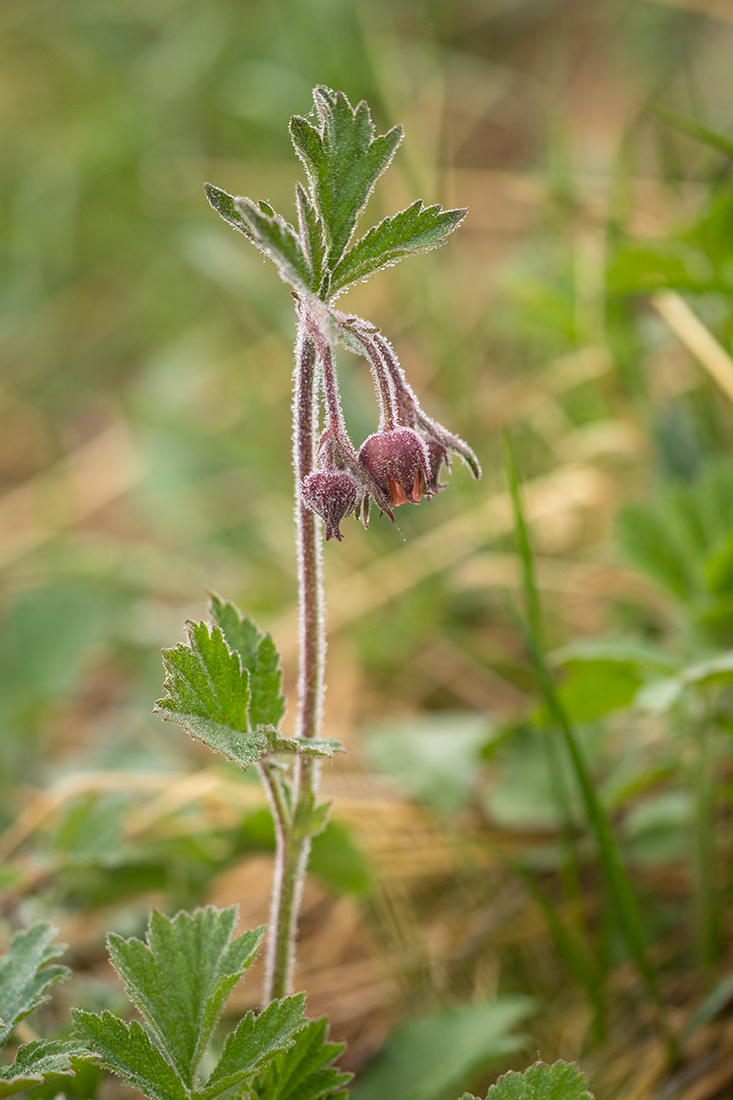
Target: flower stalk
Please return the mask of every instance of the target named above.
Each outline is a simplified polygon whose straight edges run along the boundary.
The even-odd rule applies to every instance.
[[[389,345],[373,324],[335,309],[332,301],[348,286],[405,257],[441,245],[467,212],[416,203],[385,220],[351,246],[356,225],[378,176],[387,168],[404,135],[399,125],[377,137],[365,102],[353,108],[344,94],[320,87],[313,90],[317,120],[293,117],[290,128],[293,144],[308,173],[309,189],[296,185],[297,228],[285,221],[268,203],[234,197],[208,183],[205,188],[210,203],[224,220],[274,261],[283,280],[291,286],[298,318],[293,397],[293,451],[299,611],[299,677],[295,740],[285,741],[269,726],[275,749],[258,763],[276,826],[277,847],[263,1004],[291,992],[299,907],[312,839],[327,826],[329,803],[316,805],[320,755],[332,753],[329,740],[318,742],[324,694],[325,628],[321,522],[327,539],[342,539],[340,523],[352,514],[368,527],[371,502],[393,522],[393,507],[430,497],[445,486],[438,478],[451,453],[459,454],[478,478],[481,466],[468,446],[424,414]],[[341,405],[334,348],[339,343],[366,358],[373,376],[380,416],[378,429],[356,449],[348,433]],[[286,750],[293,761],[285,768],[277,759]]]

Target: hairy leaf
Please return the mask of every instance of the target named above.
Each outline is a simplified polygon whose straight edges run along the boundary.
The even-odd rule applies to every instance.
[[[576,1064],[559,1061],[550,1066],[540,1062],[536,1063],[523,1073],[511,1071],[500,1077],[496,1083],[489,1088],[486,1100],[593,1100],[592,1094],[588,1091],[586,1079]]]
[[[257,204],[245,197],[234,197],[232,201],[237,212],[248,226],[253,243],[274,261],[282,278],[297,290],[315,290],[313,276],[299,237],[294,227],[278,214],[267,204],[263,202]]]
[[[251,1084],[251,1095],[254,1100],[324,1100],[328,1098],[343,1100],[347,1094],[343,1089],[353,1075],[338,1070],[333,1063],[343,1049],[343,1044],[330,1043],[326,1041],[329,1023],[327,1017],[309,1023],[295,1034],[293,1046],[285,1053],[278,1056]]]
[[[332,738],[317,739],[291,738],[284,738],[278,737],[272,739],[271,746],[274,752],[303,755],[313,757],[326,757],[331,758],[337,752],[344,752],[345,750],[341,742]]]
[[[321,287],[326,271],[326,243],[323,223],[314,204],[299,181],[296,185],[296,203],[298,211],[299,231],[300,239],[307,257],[311,273],[314,290],[318,291]]]
[[[123,1078],[128,1085],[154,1100],[187,1100],[188,1094],[181,1079],[152,1041],[140,1024],[135,1021],[128,1025],[107,1011],[97,1015],[78,1009],[73,1009],[74,1035],[99,1056],[103,1067]]]
[[[279,654],[270,634],[263,635],[249,617],[242,614],[234,604],[212,593],[210,597],[209,610],[214,623],[220,628],[229,647],[240,655],[243,667],[249,672],[250,697],[249,708],[250,727],[267,726],[278,727],[285,710],[285,699],[281,691],[282,679]]]
[[[385,267],[393,265],[406,256],[427,251],[444,243],[447,237],[461,222],[467,213],[467,209],[445,210],[439,205],[424,207],[422,201],[418,200],[405,210],[385,219],[372,229],[345,254],[333,272],[330,291],[333,295],[351,284]]]
[[[263,939],[264,927],[233,939],[238,917],[236,905],[222,911],[210,906],[192,913],[179,912],[173,920],[156,911],[151,914],[146,943],[134,938],[127,940],[113,933],[108,941],[111,960],[124,980],[129,994],[149,1023],[161,1047],[188,1088],[193,1087],[196,1071],[230,992],[246,971]]]
[[[204,188],[207,199],[214,210],[232,227],[245,235],[248,239],[253,240],[254,236],[251,228],[234,205],[234,198],[226,192],[206,182]]]
[[[155,711],[166,719],[182,725],[190,734],[245,768],[262,758],[268,752],[268,735],[262,731],[249,729],[248,712],[250,699],[249,672],[242,665],[240,655],[229,648],[219,627],[190,622],[186,624],[188,642],[162,652],[167,675],[164,686],[169,695],[156,702]]]
[[[65,951],[65,945],[51,944],[57,930],[48,922],[40,922],[14,936],[9,952],[0,958],[0,1044],[6,1041],[16,1024],[50,998],[45,992],[52,983],[70,977],[70,969],[61,965],[48,964]]]
[[[318,127],[299,115],[291,119],[291,137],[308,175],[312,200],[324,223],[328,245],[327,267],[332,271],[347,247],[359,217],[378,178],[389,164],[403,136],[402,126],[395,126],[386,134],[376,137],[367,104],[363,101],[353,108],[343,92],[334,93],[321,85],[313,91],[319,119]]]
[[[242,1084],[261,1070],[272,1058],[288,1049],[292,1044],[294,1033],[308,1022],[303,1014],[305,994],[298,995],[271,1002],[265,1010],[257,1016],[251,1011],[242,1019],[236,1029],[228,1036],[220,1059],[205,1087],[196,1093],[197,1100],[210,1100]]]
[[[26,1089],[34,1087],[61,1076],[73,1076],[75,1069],[72,1060],[76,1062],[89,1060],[91,1056],[80,1043],[72,1041],[38,1040],[19,1047],[14,1063],[0,1066],[0,1099]]]

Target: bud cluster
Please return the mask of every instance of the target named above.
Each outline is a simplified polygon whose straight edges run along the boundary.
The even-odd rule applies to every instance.
[[[377,329],[360,318],[330,311],[328,335],[324,335],[323,326],[301,316],[301,321],[308,325],[321,368],[326,410],[326,424],[319,441],[315,470],[306,476],[301,487],[301,502],[324,520],[327,539],[341,539],[340,522],[353,513],[367,526],[370,500],[393,520],[392,508],[407,503],[417,504],[423,496],[429,498],[447,486],[439,480],[443,466],[449,471],[451,454],[459,455],[478,479],[481,473],[479,462],[469,446],[424,413],[399,364],[393,350]],[[339,396],[335,365],[331,347],[334,337],[347,347],[366,356],[372,372],[380,411],[379,428],[363,442],[357,453],[346,430]]]

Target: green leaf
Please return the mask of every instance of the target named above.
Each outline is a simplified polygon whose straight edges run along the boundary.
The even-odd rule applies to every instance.
[[[243,667],[249,672],[250,693],[249,716],[251,727],[266,726],[278,727],[285,710],[285,699],[281,691],[282,679],[279,654],[270,634],[263,635],[249,617],[242,614],[232,602],[222,600],[216,593],[210,593],[209,612],[215,624],[220,628],[229,647],[240,655]]]
[[[295,1034],[293,1046],[284,1054],[279,1055],[253,1082],[250,1088],[253,1100],[324,1100],[329,1097],[335,1100],[345,1100],[346,1092],[341,1091],[351,1078],[353,1074],[341,1072],[332,1064],[344,1048],[343,1044],[330,1043],[326,1041],[329,1023],[327,1017],[309,1023]]]
[[[371,230],[345,254],[333,272],[330,291],[332,295],[383,268],[393,265],[406,256],[427,251],[443,244],[448,236],[461,222],[467,213],[467,209],[445,210],[439,205],[424,207],[420,199],[406,209],[385,219]]]
[[[293,836],[299,839],[318,836],[324,832],[328,824],[332,804],[331,801],[325,802],[318,805],[315,804],[315,796],[311,793],[308,798],[303,798],[299,801],[293,823]]]
[[[72,1041],[38,1040],[19,1047],[14,1063],[0,1066],[0,1099],[26,1089],[34,1087],[61,1076],[72,1076],[76,1070],[72,1061],[78,1065],[80,1061],[89,1061],[92,1057],[80,1043]]]
[[[401,1100],[440,1100],[448,1090],[459,1085],[471,1073],[492,1059],[504,1056],[526,1046],[526,1038],[510,1034],[511,1029],[533,1011],[534,1004],[528,997],[506,996],[481,1004],[459,1007],[411,1021],[395,1031],[384,1050],[360,1080],[352,1094],[351,1100],[382,1100],[386,1097],[399,1096]]]
[[[587,1087],[587,1080],[576,1064],[559,1061],[550,1066],[539,1061],[522,1073],[511,1071],[502,1076],[489,1088],[486,1100],[594,1100]]]
[[[292,1045],[294,1033],[308,1022],[303,1014],[306,994],[302,994],[271,1002],[265,1010],[256,1017],[250,1010],[228,1037],[220,1059],[206,1085],[194,1094],[197,1100],[211,1100],[235,1087],[239,1087],[262,1069],[273,1057],[285,1051]]]
[[[557,691],[562,704],[571,720],[579,722],[592,721],[612,711],[629,705],[633,700],[642,682],[641,678],[631,665],[612,661],[597,660],[592,662],[571,662],[567,667],[567,678]]]
[[[395,781],[404,789],[439,812],[450,813],[460,809],[471,797],[476,788],[477,762],[488,732],[489,721],[486,716],[444,711],[438,716],[381,723],[367,730],[366,747],[367,759],[372,766]]]
[[[181,1079],[152,1041],[140,1024],[135,1021],[128,1025],[107,1011],[97,1015],[78,1009],[72,1009],[74,1024],[74,1036],[100,1056],[102,1066],[121,1077],[130,1086],[154,1100],[188,1100],[188,1094]]]
[[[48,922],[39,922],[14,936],[8,953],[0,958],[0,1045],[6,1041],[16,1024],[50,998],[45,992],[52,983],[70,977],[70,969],[61,965],[48,964],[66,950],[65,945],[51,944],[57,930]]]
[[[292,118],[290,127],[291,137],[308,175],[312,202],[320,214],[325,228],[328,247],[327,267],[332,271],[344,254],[357,222],[377,179],[389,164],[403,136],[402,126],[395,126],[386,134],[376,137],[368,106],[364,100],[353,109],[343,92],[334,93],[320,85],[313,92],[319,119],[318,127],[299,115]]]
[[[157,701],[154,710],[166,719],[182,725],[190,734],[245,768],[262,758],[268,752],[268,735],[262,731],[249,729],[248,712],[250,699],[249,672],[242,665],[240,655],[229,648],[220,627],[190,622],[186,624],[188,642],[162,652],[167,675],[164,686],[169,695]]]
[[[198,1066],[231,990],[243,976],[261,943],[265,928],[243,934],[233,941],[238,915],[236,905],[222,911],[210,906],[192,913],[179,912],[173,920],[156,911],[151,914],[146,944],[135,938],[127,940],[113,933],[108,940],[111,960],[123,979],[130,996],[149,1023],[161,1048],[187,1087],[192,1089]]]
[[[355,844],[348,830],[338,822],[330,821],[327,826],[319,835],[314,837],[308,867],[308,873],[319,877],[335,894],[351,894],[362,897],[367,896],[371,888],[372,880],[369,865],[363,853]]]
[[[254,244],[274,261],[283,280],[289,283],[298,291],[315,290],[313,274],[299,237],[294,227],[264,202],[257,204],[245,197],[234,197],[232,201],[235,209],[250,229],[250,235]]]
[[[299,231],[300,239],[306,254],[311,273],[314,291],[320,289],[326,272],[325,264],[326,258],[326,244],[324,226],[316,208],[302,185],[299,181],[296,185],[296,203],[298,211]]]
[[[563,665],[575,662],[590,662],[601,661],[630,666],[639,673],[664,672],[675,672],[679,667],[679,659],[657,647],[630,639],[607,637],[574,642],[554,651],[548,655],[549,662],[554,665]]]
[[[206,182],[204,188],[207,199],[214,210],[232,227],[245,235],[249,240],[254,241],[253,231],[234,205],[234,198],[226,192]]]
[[[271,751],[281,753],[296,754],[304,756],[332,758],[336,752],[345,752],[343,745],[338,740],[331,738],[318,739],[292,738],[284,738],[276,737],[271,740]]]

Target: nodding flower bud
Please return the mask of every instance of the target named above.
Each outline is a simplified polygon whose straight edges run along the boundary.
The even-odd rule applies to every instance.
[[[366,468],[395,507],[407,502],[418,503],[422,492],[429,492],[428,487],[431,481],[431,470],[429,456],[422,438],[412,428],[401,427],[392,429],[383,429],[368,437],[359,450],[359,463]]]
[[[343,540],[339,527],[341,520],[351,514],[355,508],[358,492],[357,480],[347,471],[326,470],[313,472],[304,479],[301,490],[302,500],[306,507],[321,517],[326,525],[326,541],[334,537],[339,541]]]

